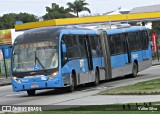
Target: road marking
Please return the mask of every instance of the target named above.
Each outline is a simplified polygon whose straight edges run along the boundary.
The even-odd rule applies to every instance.
[[[112,88],[109,86],[105,87],[107,86],[99,86],[101,87],[96,87],[83,90],[80,91],[84,92],[93,91],[100,90]]]
[[[21,92],[17,93],[12,93],[5,96],[11,97],[14,96],[26,95],[26,92]]]

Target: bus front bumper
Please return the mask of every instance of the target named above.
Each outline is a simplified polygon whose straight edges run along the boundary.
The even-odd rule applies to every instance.
[[[53,88],[59,88],[64,87],[64,83],[63,85],[62,82],[60,79],[56,79],[54,80],[50,80],[38,82],[34,82],[26,83],[17,82],[14,80],[12,80],[12,87],[14,92],[22,91],[31,90],[33,89],[34,90],[46,89]]]

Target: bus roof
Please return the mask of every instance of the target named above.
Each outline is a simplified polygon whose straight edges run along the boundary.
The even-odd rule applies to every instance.
[[[83,28],[71,26],[70,27],[64,26],[57,26],[55,27],[47,27],[39,28],[31,29],[24,31],[25,32],[21,35],[20,35],[16,38],[14,43],[16,44],[27,42],[34,42],[38,40],[39,41],[49,40],[58,39],[58,35],[59,36],[61,31],[63,31],[64,34],[65,32],[68,33],[68,32],[72,34],[77,33],[81,33],[85,34],[85,30],[88,33],[96,33],[95,30],[87,29],[88,28]],[[82,32],[77,32],[80,31]]]
[[[133,26],[126,28],[114,29],[106,30],[106,31],[108,35],[121,33],[130,32],[139,31],[143,30],[147,30],[148,29],[144,26]]]

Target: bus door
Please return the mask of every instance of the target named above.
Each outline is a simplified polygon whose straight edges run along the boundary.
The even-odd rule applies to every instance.
[[[128,34],[125,34],[126,44],[126,48],[128,61],[126,61],[126,65],[127,64],[131,63],[131,52],[129,42],[129,38]]]
[[[85,36],[83,39],[84,44],[85,48],[86,55],[88,64],[88,68],[89,72],[91,70],[93,70],[93,65],[92,56],[91,49],[88,36]]]

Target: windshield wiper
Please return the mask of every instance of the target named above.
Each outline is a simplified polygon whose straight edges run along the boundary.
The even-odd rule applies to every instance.
[[[36,59],[40,65],[43,69],[43,70],[47,70],[46,69],[39,59],[36,55],[36,50],[35,53],[35,65],[36,63]]]

